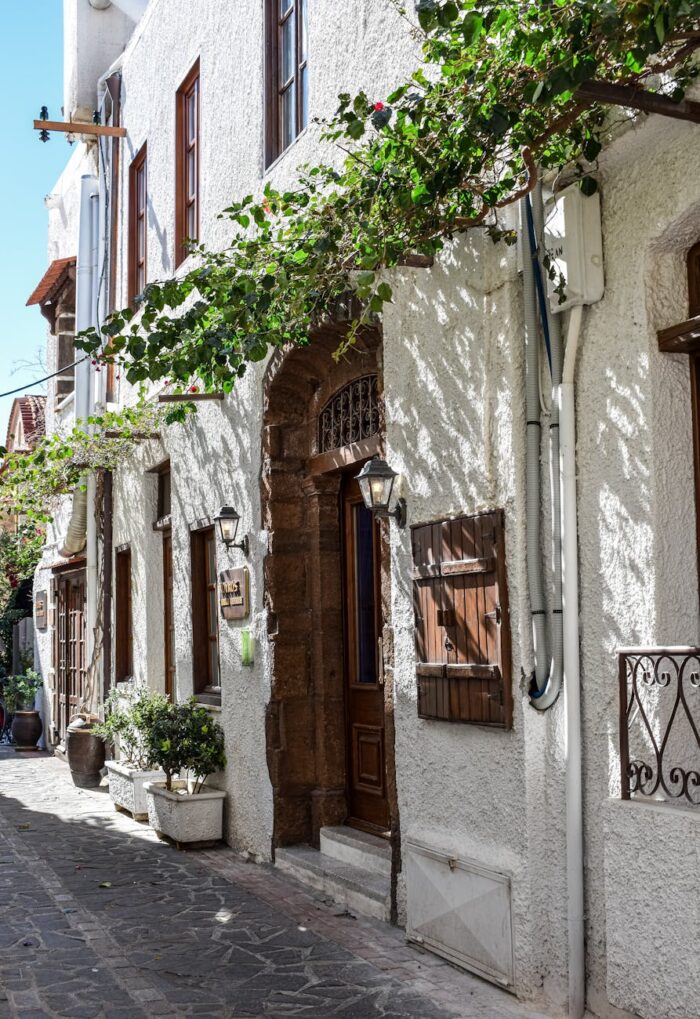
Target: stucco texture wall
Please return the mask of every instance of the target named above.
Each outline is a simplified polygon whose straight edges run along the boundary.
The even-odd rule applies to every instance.
[[[512,875],[517,991],[562,1005],[566,996],[566,911],[562,704],[542,717],[529,708],[520,675],[533,669],[525,572],[523,355],[521,297],[514,252],[477,234],[447,250],[433,269],[395,273],[396,296],[383,321],[387,458],[403,474],[410,524],[498,507],[505,509],[513,662],[514,722],[510,732],[417,719],[409,533],[391,526],[391,605],[395,642],[397,782],[403,835],[506,870]],[[606,964],[606,909],[618,916],[606,900],[605,847],[635,834],[623,815],[605,833],[603,805],[618,792],[616,648],[620,643],[693,643],[700,637],[695,569],[691,440],[686,363],[657,353],[654,329],[684,317],[683,253],[700,233],[698,202],[688,161],[697,161],[699,141],[683,126],[648,122],[614,142],[601,164],[607,295],[585,318],[578,379],[578,443],[589,1005],[600,1016],[635,1002]],[[223,403],[202,404],[196,419],[164,431],[161,445],[145,444],[116,478],[114,544],[131,543],[134,574],[135,661],[139,675],[156,687],[163,684],[161,537],[153,532],[155,479],[146,471],[170,456],[173,484],[173,536],[178,697],[192,691],[189,543],[192,522],[214,516],[223,502],[236,505],[251,541],[251,617],[245,624],[221,623],[222,706],[230,766],[218,781],[229,791],[227,839],[256,858],[270,858],[272,832],[272,796],[265,752],[265,710],[270,691],[262,567],[268,536],[260,530],[259,479],[263,368],[256,367]],[[296,165],[320,155],[315,127],[311,127],[266,175],[263,169],[261,4],[248,0],[232,5],[199,0],[195,19],[188,0],[152,0],[126,51],[123,66],[125,165],[148,142],[148,277],[156,279],[173,271],[175,93],[197,56],[201,65],[202,239],[215,247],[227,243],[227,223],[215,217],[231,198],[259,189],[266,178],[280,184],[293,180]],[[338,91],[362,87],[381,99],[416,63],[416,44],[391,6],[363,0],[345,5],[326,0],[310,6],[311,115],[332,113]],[[241,625],[249,626],[256,638],[256,665],[245,669],[240,662]],[[119,295],[126,298],[126,244],[119,244]],[[240,554],[217,547],[218,569],[241,563]],[[127,173],[123,174],[121,236],[126,238]],[[671,851],[676,843],[660,819],[656,829]],[[663,153],[663,187],[658,186],[658,153]],[[684,869],[676,888],[688,887]],[[121,400],[134,397],[122,383]]]
[[[690,395],[687,356],[659,354],[655,331],[687,318],[686,251],[700,236],[700,205],[695,181],[687,169],[700,156],[700,139],[687,127],[658,118],[645,119],[613,143],[602,161],[602,199],[606,292],[603,300],[587,312],[579,360],[577,412],[582,681],[586,863],[586,898],[589,998],[592,1009],[604,1015],[608,1000],[625,1005],[625,995],[616,985],[620,972],[619,961],[606,971],[606,908],[620,915],[605,898],[604,859],[627,853],[625,846],[636,839],[635,815],[622,812],[606,830],[603,811],[609,796],[619,795],[617,647],[697,645],[699,633]],[[658,989],[650,995],[655,1007],[639,1013],[649,1017],[666,1014],[662,953],[650,957],[628,956],[627,964],[642,983]],[[677,855],[673,808],[655,819],[659,855]],[[675,987],[674,1006],[689,1017],[697,1012],[697,983],[687,981]],[[660,904],[652,888],[636,902],[640,926],[655,924]],[[671,900],[686,887],[689,858],[683,853],[675,873],[668,873],[667,895]],[[646,886],[649,875],[640,858],[627,872],[627,883]],[[670,936],[674,938],[671,914],[667,914]],[[700,909],[700,892],[695,888],[695,906]],[[632,998],[625,1006],[636,1011]]]
[[[155,687],[163,684],[162,611],[162,551],[151,530],[154,479],[143,471],[169,456],[172,470],[174,592],[178,697],[192,691],[190,556],[190,523],[215,516],[221,504],[233,504],[242,516],[240,531],[250,534],[251,618],[243,624],[221,622],[222,722],[226,731],[228,768],[221,780],[228,790],[227,836],[231,844],[257,858],[270,858],[272,833],[272,797],[265,753],[265,708],[271,694],[261,571],[268,540],[261,530],[259,497],[262,367],[250,371],[223,404],[200,405],[199,415],[185,426],[167,429],[162,450],[139,451],[133,469],[118,472],[115,493],[115,544],[131,543],[134,579],[135,661],[144,678]],[[200,0],[195,20],[189,0],[152,0],[125,52],[122,73],[123,120],[129,131],[125,144],[125,168],[146,141],[148,146],[148,279],[160,278],[173,271],[175,127],[175,92],[197,58],[201,61],[201,238],[212,247],[226,245],[230,227],[217,215],[233,198],[261,188],[265,178],[280,186],[294,179],[296,166],[319,155],[318,132],[313,124],[265,175],[263,157],[263,44],[262,5],[251,0],[232,5]],[[366,87],[381,97],[415,65],[416,46],[395,10],[363,0],[352,5],[314,4],[310,12],[310,116],[325,116],[335,109],[338,91]],[[247,668],[239,664],[242,627],[250,628],[255,640],[255,665]],[[123,303],[127,296],[127,245],[119,245],[117,296]],[[242,554],[217,546],[217,569],[243,564]],[[128,172],[122,180],[121,236],[127,236]],[[135,396],[122,381],[121,401],[131,401]],[[392,38],[392,62],[385,61],[387,38]]]

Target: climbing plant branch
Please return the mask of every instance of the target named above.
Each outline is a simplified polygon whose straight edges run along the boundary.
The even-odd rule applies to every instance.
[[[331,316],[350,291],[355,292],[345,345],[393,299],[386,271],[405,262],[408,255],[433,256],[457,233],[476,226],[488,228],[496,241],[515,239],[495,221],[495,211],[514,203],[534,186],[538,171],[570,165],[588,194],[595,190],[595,163],[606,137],[606,107],[615,104],[682,113],[685,90],[697,73],[694,57],[700,42],[700,0],[446,0],[416,0],[415,13],[423,47],[423,65],[387,98],[342,94],[334,116],[321,124],[321,133],[338,162],[300,167],[296,187],[281,191],[267,184],[261,197],[246,195],[223,211],[233,227],[230,247],[220,252],[193,247],[192,268],[181,277],[146,286],[138,313],[128,308],[111,316],[104,328],[105,339],[93,331],[83,335],[78,344],[94,355],[123,364],[129,381],[168,379],[175,392],[185,392],[195,379],[205,388],[230,391],[249,363],[263,360],[272,346],[308,343],[313,324]],[[397,0],[385,0],[412,18]]]
[[[88,474],[101,470],[113,470],[127,458],[137,444],[156,436],[165,419],[165,412],[159,407],[143,399],[132,407],[88,418],[87,428],[79,421],[66,433],[55,432],[42,438],[32,451],[7,453],[0,468],[0,514],[21,517],[24,522],[20,534],[40,522],[49,522],[61,497],[84,485]]]

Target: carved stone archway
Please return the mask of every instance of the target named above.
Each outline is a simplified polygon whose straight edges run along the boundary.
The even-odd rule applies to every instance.
[[[272,659],[272,684],[266,719],[267,760],[274,794],[274,847],[304,842],[317,845],[320,827],[343,822],[347,814],[341,554],[339,496],[343,470],[381,450],[383,432],[381,338],[378,332],[368,334],[346,358],[334,360],[340,337],[331,331],[314,338],[308,347],[280,351],[271,362],[265,375],[261,486],[263,525],[270,537],[264,569],[268,630]],[[376,376],[378,415],[375,434],[321,453],[320,445],[330,445],[319,427],[319,416],[335,394],[354,381]]]

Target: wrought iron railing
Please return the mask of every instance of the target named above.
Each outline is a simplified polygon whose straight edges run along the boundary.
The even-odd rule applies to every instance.
[[[680,801],[685,805],[700,806],[700,648],[673,647],[648,649],[626,648],[619,651],[621,788],[622,799],[643,797],[652,799]]]

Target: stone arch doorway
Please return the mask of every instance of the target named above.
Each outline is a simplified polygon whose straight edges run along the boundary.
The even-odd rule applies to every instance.
[[[274,798],[273,846],[309,843],[318,846],[321,827],[346,823],[359,799],[352,793],[352,776],[358,774],[357,747],[351,746],[353,729],[348,713],[357,710],[348,699],[347,553],[344,537],[347,525],[349,481],[367,458],[383,450],[381,334],[376,330],[366,334],[347,358],[336,361],[333,356],[339,344],[339,332],[330,330],[315,337],[308,347],[280,351],[270,362],[265,378],[261,485],[263,526],[270,536],[264,571],[272,682],[266,718],[267,757]],[[371,771],[381,756],[381,791],[387,805],[383,824],[370,824],[369,829],[397,827],[392,729],[385,727],[380,742],[367,740],[362,751]],[[376,557],[376,629],[371,632],[375,645],[388,627],[389,562],[386,535],[377,527],[373,546]],[[343,407],[348,398],[361,401],[362,420],[348,427]],[[389,691],[377,681],[374,685],[384,709]]]

